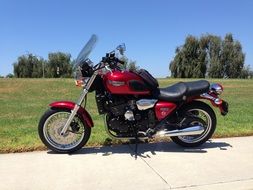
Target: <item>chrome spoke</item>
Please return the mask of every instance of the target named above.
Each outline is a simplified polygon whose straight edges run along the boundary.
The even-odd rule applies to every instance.
[[[82,140],[85,132],[83,123],[82,122],[78,117],[75,117],[72,122],[74,122],[79,127],[75,130],[79,130],[75,132],[74,129],[71,129],[71,124],[68,131],[63,135],[61,135],[61,132],[63,128],[69,117],[70,113],[68,112],[57,112],[49,117],[45,122],[43,130],[45,138],[49,144],[58,149],[65,150],[71,149],[79,145]]]
[[[178,136],[178,138],[184,142],[189,143],[195,143],[200,141],[205,138],[211,129],[212,123],[212,121],[210,115],[205,111],[201,109],[190,109],[192,110],[188,110],[187,115],[189,115],[193,117],[196,117],[196,121],[192,121],[190,124],[191,126],[198,125],[199,125],[205,128],[204,132],[203,133],[199,135],[183,136]]]

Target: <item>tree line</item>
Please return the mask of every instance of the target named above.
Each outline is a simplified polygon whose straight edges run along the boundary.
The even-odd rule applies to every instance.
[[[14,66],[14,76],[18,78],[60,78],[60,77],[64,78],[68,78],[73,76],[74,66],[74,60],[71,60],[71,55],[68,53],[58,52],[54,52],[56,53],[49,53],[48,55],[48,59],[46,60],[41,57],[37,56],[34,55],[30,53],[26,55],[19,56],[17,60],[18,61],[13,64]],[[136,64],[136,61],[134,61],[130,60],[125,57],[123,57],[123,61],[125,62],[124,69],[135,70],[139,68]]]
[[[14,63],[14,76],[18,78],[41,78],[43,77],[48,78],[71,77],[73,72],[73,61],[71,61],[71,55],[67,53],[60,52],[57,52],[53,53],[49,53],[48,55],[48,59],[46,60],[41,57],[37,56],[34,55],[30,53],[26,55],[19,56],[17,62]]]
[[[209,34],[208,35],[204,35],[199,38],[190,35],[186,37],[185,42],[181,47],[176,48],[175,55],[174,59],[170,63],[169,68],[171,72],[171,76],[177,78],[202,78],[206,77],[215,78],[246,78],[252,74],[249,67],[245,67],[244,63],[245,55],[242,51],[241,43],[233,38],[231,33],[227,34],[223,40],[221,37]]]
[[[183,45],[175,49],[175,56],[168,66],[171,72],[171,77],[178,78],[203,78],[207,77],[214,78],[248,78],[249,76],[253,77],[253,72],[251,71],[249,66],[245,66],[244,62],[245,58],[245,55],[242,50],[242,45],[238,40],[234,40],[233,35],[229,33],[222,39],[221,37],[209,34],[203,35],[199,38],[191,35],[187,36]],[[16,62],[13,64],[14,68],[14,76],[18,78],[54,78],[65,77],[63,78],[73,77],[74,61],[69,53],[58,52],[48,53],[48,60],[30,53],[26,55],[19,56]],[[127,63],[122,67],[131,70],[135,70],[139,69],[135,61],[132,61],[123,56],[123,60]]]

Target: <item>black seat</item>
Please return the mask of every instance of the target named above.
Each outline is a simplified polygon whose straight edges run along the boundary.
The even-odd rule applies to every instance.
[[[209,82],[205,80],[198,80],[200,81],[187,82],[185,83],[187,87],[188,91],[187,89],[187,97],[199,95],[208,91],[209,90],[209,86],[210,86]]]
[[[155,97],[160,100],[177,102],[185,100],[188,97],[192,96],[196,96],[208,91],[209,89],[209,82],[205,80],[198,80],[200,81],[186,82],[180,82],[173,85],[169,86],[165,88],[158,88],[154,93]]]
[[[187,88],[185,84],[186,83],[180,82],[173,85],[169,86],[165,88],[158,88],[156,92],[155,91],[155,95],[159,100],[172,101],[182,101],[184,95],[187,91]]]

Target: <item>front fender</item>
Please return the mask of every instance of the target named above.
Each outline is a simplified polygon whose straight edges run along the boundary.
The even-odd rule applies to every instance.
[[[64,108],[68,109],[73,110],[75,106],[75,103],[70,101],[57,101],[59,102],[54,102],[49,105],[52,108]],[[77,112],[82,118],[86,123],[88,126],[89,127],[93,127],[94,125],[91,117],[89,113],[81,106],[80,105],[78,112]]]

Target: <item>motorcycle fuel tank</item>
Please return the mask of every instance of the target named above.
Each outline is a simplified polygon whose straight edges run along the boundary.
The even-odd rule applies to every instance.
[[[141,95],[146,95],[150,94],[150,91],[146,85],[141,77],[134,73],[129,71],[118,71],[114,70],[116,71],[108,72],[104,77],[104,84],[106,88],[110,93],[115,94],[122,94]]]

